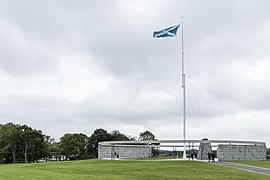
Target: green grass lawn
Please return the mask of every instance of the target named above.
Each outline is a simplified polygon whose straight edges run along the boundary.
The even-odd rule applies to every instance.
[[[264,161],[232,161],[230,162],[236,163],[248,165],[252,166],[256,166],[270,169],[270,160],[266,160]]]
[[[249,172],[222,166],[212,163],[192,161],[177,161],[169,160],[165,161],[145,160],[120,160],[116,161],[106,160],[87,160],[83,161],[77,161],[55,162],[43,163],[21,164],[10,164],[8,165],[4,164],[0,165],[0,179],[74,179],[164,179],[168,180],[173,179],[240,179],[270,179],[270,176]]]

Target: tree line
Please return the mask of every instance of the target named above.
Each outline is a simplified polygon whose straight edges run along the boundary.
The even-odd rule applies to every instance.
[[[37,162],[40,160],[48,161],[49,160],[55,160],[59,161],[64,160],[78,160],[89,159],[98,157],[98,143],[104,141],[123,141],[146,140],[155,140],[155,136],[149,131],[141,132],[138,139],[135,137],[126,135],[122,133],[118,130],[115,130],[109,133],[105,130],[101,128],[95,130],[90,137],[82,133],[67,133],[62,136],[59,141],[55,141],[55,139],[45,134],[43,134],[41,130],[34,129],[26,125],[15,124],[12,123],[0,124],[0,163],[15,163],[22,162],[26,163],[31,162]],[[157,153],[155,150],[153,153]]]

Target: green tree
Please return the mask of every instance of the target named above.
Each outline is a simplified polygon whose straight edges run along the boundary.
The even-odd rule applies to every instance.
[[[43,153],[43,157],[47,163],[49,157],[50,159],[53,155],[53,145],[54,147],[53,143],[55,142],[54,138],[52,138],[49,136],[45,136],[44,147]]]
[[[111,135],[111,140],[114,141],[128,141],[131,139],[129,137],[123,134],[118,130],[115,130],[110,133]]]
[[[149,131],[147,129],[145,132],[141,132],[139,136],[139,140],[142,141],[148,141],[152,140],[152,141],[156,140],[155,137],[155,135]]]
[[[28,161],[28,155],[32,161],[36,161],[42,157],[44,153],[44,146],[45,138],[41,131],[40,130],[32,129],[33,128],[26,126],[28,125],[24,125],[20,127],[20,133],[21,145],[24,157],[24,162],[27,163]]]
[[[16,163],[16,157],[18,149],[18,146],[20,142],[20,126],[16,124],[10,123],[8,123],[4,125],[0,125],[0,151],[2,155],[6,162],[11,162]],[[11,154],[11,156],[8,155]]]
[[[139,136],[139,140],[142,141],[154,141],[158,140],[156,139],[154,134],[147,130],[145,132],[141,132]],[[159,148],[157,147],[152,147],[151,152],[152,150],[152,156],[156,157],[157,156],[159,155]],[[150,143],[153,145],[159,145],[159,143]]]
[[[5,159],[5,162],[9,163],[13,162],[14,163],[18,161],[23,161],[27,163],[29,159],[33,161],[37,161],[43,157],[44,157],[45,152],[45,143],[44,139],[45,137],[40,130],[32,129],[32,128],[25,125],[21,126],[21,125],[10,123],[6,123],[8,124],[0,125],[0,152],[1,156]]]
[[[90,156],[90,158],[97,158],[98,156],[98,143],[104,141],[111,141],[112,137],[110,133],[109,134],[106,130],[99,128],[101,129],[96,129],[93,134],[89,137],[88,142],[88,152]]]
[[[74,134],[66,134],[62,137],[60,139],[60,146],[62,154],[63,155],[70,159],[84,159],[87,157],[86,153],[87,143],[88,139],[86,135],[81,133],[76,133]]]
[[[79,134],[74,134],[75,138],[76,140],[77,138],[77,142],[76,146],[78,151],[78,155],[79,159],[86,159],[88,158],[87,153],[87,149],[88,139],[87,135],[81,133]]]
[[[61,146],[60,142],[55,142],[54,140],[51,144],[51,153],[52,157],[56,158],[55,159],[60,161],[62,156],[62,155],[61,151],[62,153]]]
[[[46,150],[46,146],[45,137],[40,130],[33,130],[32,136],[34,140],[33,141],[31,144],[31,145],[29,153],[30,160],[33,162],[38,162],[38,160],[44,158],[48,152]]]

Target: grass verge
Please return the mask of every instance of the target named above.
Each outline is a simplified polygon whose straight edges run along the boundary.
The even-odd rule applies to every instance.
[[[26,164],[13,164],[5,165],[7,164],[0,165],[0,179],[66,179],[64,180],[73,179],[148,179],[214,179],[269,179],[270,177],[266,175],[249,172],[222,166],[211,163],[192,161],[174,161],[170,160],[166,161],[158,161],[150,160],[151,161],[142,160],[142,161],[138,160],[120,160],[116,161],[106,160],[91,160],[77,161],[55,162],[44,163]]]

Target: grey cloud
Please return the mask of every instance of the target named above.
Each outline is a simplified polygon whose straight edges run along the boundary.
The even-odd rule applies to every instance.
[[[268,33],[269,20],[268,1],[215,1],[211,0],[203,1],[111,1],[29,1],[1,1],[0,6],[0,73],[4,72],[13,77],[13,84],[22,84],[22,81],[28,81],[26,77],[35,76],[37,80],[42,75],[50,74],[50,78],[59,78],[67,75],[56,76],[58,71],[68,73],[71,78],[75,71],[67,72],[61,64],[81,61],[91,71],[98,66],[103,76],[109,79],[106,85],[102,92],[95,94],[89,93],[86,97],[77,92],[73,92],[76,96],[84,98],[75,101],[70,97],[56,92],[50,96],[43,89],[42,93],[32,90],[35,86],[24,87],[21,94],[12,94],[1,89],[1,123],[12,121],[20,123],[27,123],[58,137],[67,132],[83,132],[88,134],[98,127],[113,128],[133,128],[137,130],[154,128],[159,137],[163,138],[166,127],[170,127],[166,119],[169,107],[177,100],[181,101],[181,78],[180,49],[181,35],[179,30],[178,38],[166,39],[152,39],[152,32],[180,22],[180,16],[184,15],[184,34],[188,103],[187,101],[188,118],[193,119],[192,126],[196,129],[197,123],[206,129],[206,123],[213,122],[228,127],[233,121],[238,125],[246,118],[245,114],[253,111],[259,114],[259,121],[263,122],[270,106],[269,101],[268,71],[269,47]],[[222,127],[217,126],[218,130],[211,129],[211,133],[203,131],[196,136],[229,137],[228,133],[222,131]],[[245,68],[254,69],[254,76],[249,75]],[[230,133],[241,138],[236,129],[232,129]],[[4,79],[0,79],[0,84],[9,85]],[[250,126],[245,126],[244,132],[252,130]],[[85,58],[80,59],[72,54],[79,54]],[[97,84],[89,84],[89,90]],[[13,86],[18,88],[15,92],[20,92],[20,86]],[[68,81],[67,77],[58,81]],[[90,83],[82,79],[80,83]],[[259,132],[260,128],[256,127],[254,131]],[[64,90],[69,86],[59,88]],[[256,138],[263,137],[256,134]],[[173,123],[179,122],[173,119]]]

